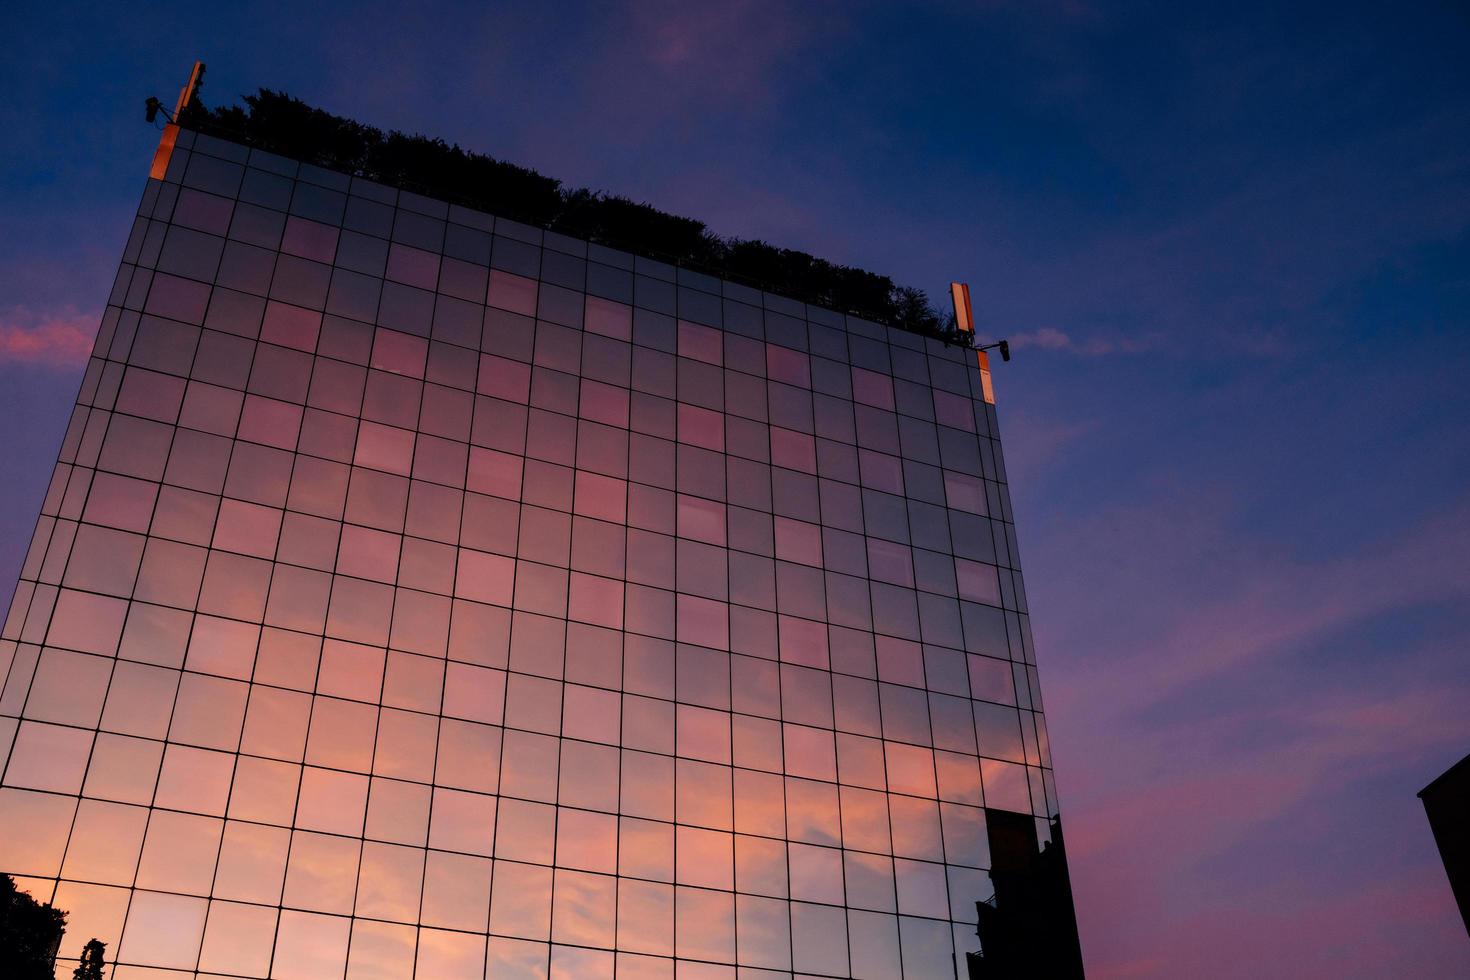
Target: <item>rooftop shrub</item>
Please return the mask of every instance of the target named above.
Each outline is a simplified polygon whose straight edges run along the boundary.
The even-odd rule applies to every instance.
[[[953,342],[966,341],[936,309],[922,290],[897,285],[891,278],[757,240],[717,236],[700,220],[674,215],[625,197],[585,188],[569,188],[555,178],[430,137],[383,130],[323,111],[287,94],[263,88],[236,105],[207,108],[196,97],[179,121],[182,126],[326,168],[461,204],[567,235],[670,263],[869,320]]]

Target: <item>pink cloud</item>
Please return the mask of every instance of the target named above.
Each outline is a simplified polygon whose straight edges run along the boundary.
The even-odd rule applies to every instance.
[[[1420,868],[1363,884],[1350,891],[1298,894],[1272,901],[1272,896],[1234,897],[1226,907],[1171,920],[1148,956],[1120,959],[1089,970],[1089,976],[1105,980],[1150,977],[1251,977],[1272,976],[1340,978],[1395,976],[1438,977],[1459,976],[1466,959],[1446,952],[1465,940],[1457,916],[1443,914],[1450,901],[1448,885],[1434,880],[1439,869]],[[1460,935],[1448,934],[1451,925]]]
[[[1359,622],[1415,603],[1470,599],[1470,568],[1459,559],[1470,547],[1470,496],[1387,541],[1363,541],[1360,547],[1323,561],[1276,553],[1268,542],[1239,533],[1228,487],[1162,486],[1152,498],[1100,510],[1051,538],[1067,550],[1066,569],[1109,569],[1107,587],[1062,573],[1055,605],[1070,612],[1065,618],[1042,615],[1043,649],[1090,651],[1107,656],[1083,657],[1067,664],[1068,684],[1049,695],[1059,709],[1088,711],[1104,703],[1132,712],[1163,703],[1189,685],[1208,682],[1303,647]],[[1149,598],[1149,615],[1137,621],[1116,618],[1118,597]]]
[[[1373,684],[1350,677],[1322,654],[1360,625],[1428,603],[1459,602],[1470,596],[1470,572],[1459,559],[1470,546],[1470,497],[1382,541],[1369,536],[1329,559],[1303,560],[1235,529],[1229,493],[1222,489],[1167,487],[1156,498],[1101,511],[1074,527],[1052,529],[1076,575],[1063,574],[1037,603],[1073,611],[1038,619],[1040,657],[1058,762],[1078,912],[1091,974],[1101,977],[1453,975],[1465,962],[1436,962],[1458,946],[1441,934],[1459,923],[1413,790],[1461,754],[1470,731],[1463,713],[1470,685],[1419,675],[1417,665],[1451,662],[1456,655],[1435,640],[1404,636],[1393,659],[1376,664]],[[1349,840],[1362,840],[1364,867],[1337,860]],[[1371,861],[1386,852],[1398,854],[1386,879]],[[1401,786],[1390,801],[1371,794],[1391,784]]]
[[[1018,411],[1008,415],[1004,423],[1006,437],[1005,460],[1009,478],[1015,487],[1038,487],[1043,474],[1051,467],[1065,460],[1067,453],[1097,432],[1101,423],[1096,419],[1050,418]]]
[[[1462,708],[1467,692],[1420,685],[1397,691],[1287,697],[1263,710],[1254,705],[1153,730],[1113,720],[1113,753],[1127,760],[1126,768],[1108,765],[1082,776],[1069,837],[1074,886],[1092,975],[1107,978],[1276,975],[1338,977],[1385,975],[1407,966],[1404,936],[1434,934],[1456,918],[1416,800],[1406,791],[1398,807],[1404,829],[1355,828],[1369,849],[1406,850],[1400,836],[1420,832],[1419,861],[1399,861],[1390,881],[1347,867],[1336,872],[1305,870],[1331,861],[1347,818],[1331,810],[1359,787],[1415,770],[1437,756],[1454,757],[1465,736]],[[1374,930],[1383,932],[1362,950],[1346,953]],[[1422,969],[1413,975],[1440,975],[1440,970]],[[1426,940],[1429,949],[1454,948]]]
[[[1188,727],[1126,732],[1133,771],[1106,776],[1111,786],[1093,785],[1107,798],[1069,837],[1069,847],[1080,855],[1100,854],[1133,838],[1140,827],[1160,823],[1145,843],[1152,850],[1166,838],[1196,858],[1229,848],[1258,825],[1272,821],[1300,802],[1336,782],[1349,767],[1355,779],[1390,772],[1421,755],[1456,746],[1465,734],[1460,702],[1465,692],[1433,686],[1421,686],[1392,691],[1363,691],[1297,698],[1263,708],[1256,702],[1209,718],[1194,719]],[[1258,746],[1242,747],[1241,741],[1269,732]]]
[[[90,355],[95,340],[99,316],[94,313],[80,313],[70,308],[44,314],[37,314],[22,308],[0,315],[0,364],[16,364],[55,368],[71,368],[84,364]]]
[[[733,0],[718,5],[690,5],[679,3],[638,3],[629,10],[636,39],[649,61],[678,76],[682,85],[703,85],[709,94],[733,97],[765,96],[778,66],[812,35],[813,25],[790,8],[762,0]]]

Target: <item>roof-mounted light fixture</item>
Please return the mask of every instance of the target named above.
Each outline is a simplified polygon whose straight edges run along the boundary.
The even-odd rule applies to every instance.
[[[1008,341],[1003,340],[994,343],[977,347],[976,350],[981,352],[993,349],[998,349],[1001,355],[1003,361],[1009,362],[1010,358],[1010,350]]]
[[[994,395],[987,351],[994,349],[999,350],[1003,361],[1010,361],[1010,350],[1008,341],[1002,340],[987,345],[974,345],[974,320],[968,284],[957,282],[951,282],[951,295],[954,307],[955,325],[960,334],[976,351],[982,389],[982,396],[987,403],[994,404]]]

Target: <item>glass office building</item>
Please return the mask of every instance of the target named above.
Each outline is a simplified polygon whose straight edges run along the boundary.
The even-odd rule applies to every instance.
[[[963,976],[990,864],[987,815],[1025,813],[1044,832],[1056,801],[996,419],[974,352],[185,130],[144,194],[0,641],[0,870],[71,913],[63,958],[94,936],[106,940],[114,977],[449,978],[931,978]]]

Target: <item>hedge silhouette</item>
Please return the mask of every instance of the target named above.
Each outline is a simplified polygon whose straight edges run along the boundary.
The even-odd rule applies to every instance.
[[[674,215],[621,196],[584,188],[568,188],[555,178],[429,137],[382,130],[329,113],[282,92],[263,88],[237,105],[208,108],[196,96],[178,120],[183,126],[319,166],[461,204],[574,237],[667,262],[855,316],[955,343],[968,344],[971,336],[955,331],[952,316],[941,315],[922,290],[898,285],[891,278],[757,240],[720,237],[696,219]]]
[[[0,875],[0,968],[0,974],[10,980],[53,980],[55,957],[65,930],[66,913],[47,903],[38,902],[29,894],[19,890],[10,875]]]

